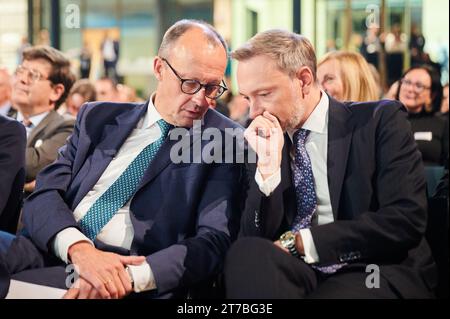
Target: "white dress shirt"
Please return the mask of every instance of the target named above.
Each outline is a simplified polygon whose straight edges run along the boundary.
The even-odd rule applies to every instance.
[[[328,96],[322,91],[319,103],[301,128],[311,131],[306,141],[305,146],[311,161],[314,178],[314,182],[317,199],[317,207],[312,220],[312,225],[323,225],[334,221],[329,191],[327,173],[328,120],[329,100]],[[281,181],[281,169],[264,181],[262,177],[258,169],[256,169],[255,180],[259,187],[262,193],[268,196],[278,187]],[[319,259],[310,230],[306,228],[300,230],[305,252],[304,260],[308,263],[318,263]],[[291,168],[294,168],[295,146],[291,148]],[[295,130],[287,133],[292,141]]]
[[[25,125],[27,138],[28,137],[32,130],[39,125],[42,120],[49,114],[49,112],[45,112],[29,117],[28,120],[32,123],[28,126]],[[18,110],[17,117],[17,121],[23,123],[24,118],[23,114],[19,111]]]
[[[153,95],[149,103],[147,113],[138,123],[136,127],[128,137],[117,154],[110,163],[97,182],[76,207],[74,211],[74,216],[77,222],[81,220],[95,202],[121,175],[125,170],[144,148],[157,140],[161,137],[161,131],[157,122],[161,117],[153,104]],[[100,231],[96,238],[106,244],[127,249],[130,249],[134,235],[134,231],[130,216],[130,199],[112,218]],[[53,244],[54,252],[59,258],[68,263],[68,250],[71,245],[81,241],[85,241],[92,243],[86,236],[77,229],[73,228],[67,228],[58,233]],[[145,261],[142,265],[136,266],[129,265],[134,284],[134,291],[138,292],[150,290],[156,288],[154,277],[149,264]]]
[[[4,104],[0,105],[0,115],[2,115],[6,117],[7,117],[8,113],[10,110],[12,106],[11,105],[9,101],[5,102]]]

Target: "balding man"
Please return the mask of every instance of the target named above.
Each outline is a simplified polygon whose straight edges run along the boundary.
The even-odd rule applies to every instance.
[[[153,66],[158,83],[156,91],[146,104],[119,103],[89,103],[80,111],[74,133],[56,162],[45,169],[38,177],[36,190],[29,198],[24,207],[24,224],[32,240],[0,234],[0,243],[9,248],[8,256],[13,256],[9,268],[12,273],[31,267],[51,266],[47,257],[58,257],[62,276],[64,265],[70,261],[75,265],[79,275],[78,283],[67,292],[66,298],[122,298],[133,291],[151,297],[165,297],[184,296],[186,289],[218,273],[227,250],[237,231],[236,223],[239,218],[241,165],[219,163],[187,162],[176,164],[171,158],[171,151],[178,141],[166,137],[172,127],[186,128],[189,137],[201,150],[215,146],[215,141],[196,140],[192,128],[196,120],[202,123],[202,129],[214,129],[224,137],[224,128],[237,128],[236,124],[209,108],[210,101],[219,98],[226,89],[222,81],[227,63],[227,49],[223,38],[207,23],[183,19],[171,27],[165,35]],[[65,276],[54,285],[64,287]],[[43,283],[50,284],[58,275],[54,275]],[[40,273],[41,284],[45,276]]]

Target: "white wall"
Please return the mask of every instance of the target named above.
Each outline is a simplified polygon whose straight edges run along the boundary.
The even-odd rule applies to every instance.
[[[429,53],[432,59],[440,63],[443,58],[443,50],[445,47],[447,54],[447,60],[448,62],[449,44],[449,0],[423,0],[423,24],[422,29],[426,42],[425,51]],[[443,82],[448,82],[448,73],[443,75]]]

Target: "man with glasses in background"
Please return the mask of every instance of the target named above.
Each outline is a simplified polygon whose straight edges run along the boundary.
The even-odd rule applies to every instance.
[[[64,145],[68,136],[72,133],[75,121],[71,117],[59,115],[56,110],[65,100],[74,82],[75,78],[70,69],[70,62],[60,51],[48,46],[37,46],[26,49],[23,53],[23,62],[16,70],[13,78],[12,103],[18,110],[16,118],[25,126],[27,135],[26,160],[26,177],[25,192],[29,193],[33,191],[37,174],[46,166],[54,161],[57,156],[57,150]]]
[[[197,140],[192,128],[195,120],[202,122],[202,129],[215,128],[225,137],[224,128],[238,128],[238,125],[209,108],[210,103],[221,96],[226,89],[221,85],[227,63],[227,46],[223,39],[212,26],[200,21],[182,20],[173,25],[166,33],[153,66],[158,83],[156,91],[145,104],[98,102],[86,104],[80,111],[74,133],[60,153],[58,160],[43,171],[38,177],[37,188],[24,205],[24,224],[32,240],[0,234],[0,244],[8,248],[2,253],[15,257],[7,261],[8,268],[14,279],[30,278],[29,273],[23,269],[42,268],[33,277],[33,282],[65,289],[65,263],[73,263],[79,276],[75,285],[66,293],[65,298],[123,298],[134,291],[139,296],[163,298],[185,296],[189,287],[215,276],[220,271],[226,251],[236,235],[239,218],[243,166],[223,163],[175,163],[171,159],[171,149],[178,142],[166,136],[173,127],[189,128],[191,145],[199,141],[202,150],[216,141]]]

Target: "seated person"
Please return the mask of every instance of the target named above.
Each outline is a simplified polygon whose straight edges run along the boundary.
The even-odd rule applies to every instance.
[[[212,26],[200,21],[182,20],[171,27],[163,38],[158,57],[154,59],[153,69],[158,82],[156,91],[145,104],[123,103],[89,103],[80,111],[74,133],[60,153],[58,160],[43,170],[37,180],[37,189],[24,204],[24,222],[28,237],[21,236],[15,237],[0,233],[0,241],[5,248],[2,255],[14,256],[7,263],[9,272],[17,279],[29,268],[37,270],[56,265],[63,269],[66,263],[72,262],[80,277],[66,294],[65,298],[123,298],[133,291],[141,296],[164,298],[184,296],[188,288],[215,275],[220,271],[225,254],[237,231],[240,201],[242,165],[222,163],[188,162],[174,163],[171,152],[179,142],[167,136],[172,126],[190,129],[196,120],[206,129],[214,128],[223,135],[225,128],[239,128],[236,124],[209,108],[210,100],[219,98],[226,89],[221,84],[227,63],[227,47],[223,39]],[[34,275],[40,284],[50,285],[54,280],[53,276]],[[199,151],[215,141],[201,141]],[[65,280],[63,276],[55,286],[65,288]],[[188,136],[195,137],[191,128]],[[55,274],[63,274],[60,268]]]
[[[425,166],[443,166],[449,154],[449,136],[448,117],[443,117],[438,115],[432,111],[426,111],[433,109],[432,105],[436,103],[440,105],[441,101],[442,89],[439,76],[433,69],[427,66],[417,66],[406,71],[399,82],[399,86],[396,97],[408,110],[408,118],[411,124],[415,139],[422,154],[423,159]]]
[[[17,120],[23,123],[27,131],[26,164],[26,180],[25,191],[29,193],[33,191],[37,174],[46,166],[56,159],[58,149],[65,144],[67,137],[73,132],[74,118],[59,115],[56,110],[65,100],[74,82],[75,78],[70,69],[70,61],[59,51],[49,46],[38,46],[25,49],[23,53],[23,63],[16,69],[13,82],[12,103],[18,109]]]
[[[310,41],[301,35],[279,30],[270,30],[256,35],[231,55],[238,61],[237,72],[239,91],[249,102],[252,122],[244,134],[249,144],[258,154],[257,164],[248,165],[250,185],[241,224],[241,236],[229,250],[225,265],[225,284],[227,298],[259,298],[430,298],[436,283],[435,264],[424,236],[427,220],[424,168],[403,107],[398,102],[389,100],[371,102],[341,103],[330,97],[318,87],[316,72],[316,57]]]

